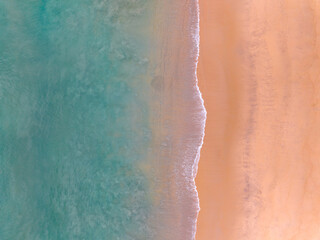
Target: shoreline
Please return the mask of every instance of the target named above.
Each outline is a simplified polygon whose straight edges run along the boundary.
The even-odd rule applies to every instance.
[[[195,74],[194,78],[196,82],[196,86],[195,87],[198,95],[200,99],[202,109],[201,116],[201,125],[202,130],[201,137],[201,142],[199,146],[198,147],[197,154],[194,160],[193,167],[193,172],[192,176],[197,197],[198,201],[198,209],[197,216],[195,220],[195,227],[193,239],[195,239],[196,238],[199,213],[201,209],[200,206],[200,202],[199,193],[197,189],[196,179],[198,171],[199,163],[201,156],[201,150],[203,146],[204,142],[206,125],[207,116],[207,112],[201,90],[200,91],[198,73],[198,68],[200,53],[200,0],[195,0],[196,10],[197,14],[196,21],[194,32],[192,35],[195,40],[194,40],[197,53],[196,55],[195,64]]]
[[[195,33],[193,33],[196,43],[196,47],[197,51],[195,67],[195,74],[196,88],[199,96],[201,100],[202,110],[203,110],[202,115],[203,113],[202,120],[202,126],[201,143],[199,147],[198,148],[197,155],[194,160],[193,167],[193,179],[194,185],[198,200],[198,209],[197,216],[195,220],[195,228],[193,238],[193,240],[195,240],[197,235],[197,230],[199,214],[201,210],[200,200],[199,193],[197,187],[196,178],[198,173],[199,163],[201,156],[201,152],[204,142],[206,131],[207,111],[205,105],[204,99],[201,91],[199,85],[198,69],[199,65],[200,51],[200,18],[201,14],[200,9],[200,0],[195,0],[196,4],[197,14],[197,20]]]
[[[150,82],[153,89],[150,109],[152,110],[150,123],[153,130],[152,151],[153,161],[151,165],[156,177],[152,182],[152,188],[157,190],[153,200],[155,212],[153,223],[156,233],[157,239],[175,239],[179,240],[194,239],[196,232],[196,224],[199,208],[199,201],[195,183],[195,178],[199,153],[202,144],[205,115],[202,98],[197,85],[197,62],[199,54],[198,23],[197,1],[193,0],[172,2],[167,0],[158,3],[155,9],[155,22],[153,33],[157,48],[152,62],[156,63],[150,70],[152,78]]]

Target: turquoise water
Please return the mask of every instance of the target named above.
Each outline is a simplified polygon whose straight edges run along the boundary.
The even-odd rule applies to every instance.
[[[0,240],[62,240],[83,239],[87,240],[118,239],[151,239],[147,222],[151,205],[148,195],[148,186],[146,178],[138,166],[146,157],[151,134],[148,124],[148,98],[142,93],[149,91],[144,77],[148,67],[149,42],[146,30],[150,19],[150,12],[152,1],[146,0],[26,0],[0,1],[0,207]]]

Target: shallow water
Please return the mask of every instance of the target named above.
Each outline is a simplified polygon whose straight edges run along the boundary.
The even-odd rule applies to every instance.
[[[176,54],[176,45],[185,36],[190,44],[195,44],[190,27],[183,25],[183,36],[179,31],[184,20],[178,17],[185,11],[181,4],[164,4],[160,1],[133,0],[25,1],[12,0],[0,2],[0,188],[2,193],[0,200],[0,239],[9,240],[81,239],[136,240],[151,239],[189,239],[193,237],[198,204],[194,181],[194,162],[201,139],[202,129],[201,122],[193,111],[201,112],[200,100],[195,84],[195,65],[196,49],[190,48],[183,56],[183,63],[177,58],[167,57]],[[185,118],[176,118],[174,109],[180,109]],[[166,31],[168,25],[173,25],[168,33]],[[192,130],[196,122],[201,125]],[[171,8],[166,16],[166,9]],[[166,57],[158,53],[164,52]]]

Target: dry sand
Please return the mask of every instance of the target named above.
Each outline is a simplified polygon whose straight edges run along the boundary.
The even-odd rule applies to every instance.
[[[201,209],[198,222],[197,240],[315,240],[320,239],[320,94],[320,44],[320,0],[200,0],[201,21],[200,61],[198,67],[200,86],[208,113],[205,139],[201,155],[197,180]]]

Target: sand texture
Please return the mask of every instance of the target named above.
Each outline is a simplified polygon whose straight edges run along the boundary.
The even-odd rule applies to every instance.
[[[207,112],[206,134],[200,160],[198,175],[196,180],[199,193],[201,207],[198,222],[197,240],[320,240],[320,101],[320,64],[319,60],[320,22],[320,0],[224,0],[200,0],[200,61],[198,67],[198,74]]]
[[[193,33],[197,31],[198,23],[197,1],[191,0],[180,0],[172,2],[171,0],[158,0],[154,8],[154,19],[152,37],[153,37],[154,55],[149,64],[151,90],[149,95],[153,97],[150,102],[150,126],[152,130],[150,148],[150,156],[144,168],[150,176],[150,187],[153,191],[150,197],[152,201],[154,212],[149,220],[154,229],[153,240],[187,240],[194,239],[197,216],[199,209],[198,198],[194,180],[195,173],[194,168],[197,156],[202,140],[205,116],[203,104],[196,83],[196,60],[198,56],[197,39]]]

